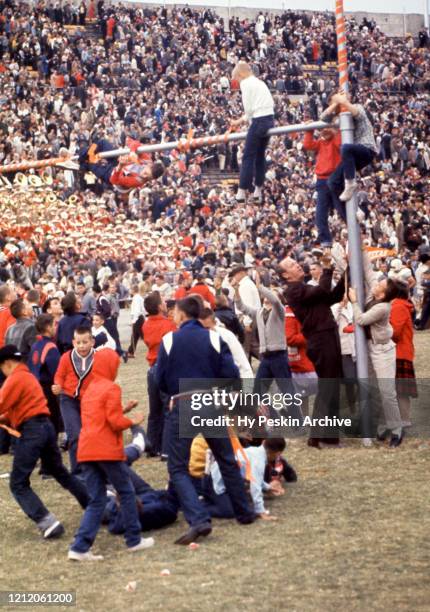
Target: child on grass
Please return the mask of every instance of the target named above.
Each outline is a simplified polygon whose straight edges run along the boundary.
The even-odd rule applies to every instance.
[[[133,419],[125,417],[124,413],[130,411],[137,405],[137,401],[130,401],[124,409],[122,406],[120,386],[114,382],[117,375],[120,361],[118,355],[110,349],[106,349],[98,354],[93,366],[92,379],[82,399],[81,406],[82,429],[79,438],[77,457],[87,486],[89,502],[68,555],[69,560],[84,561],[99,560],[104,557],[93,554],[90,550],[102,522],[107,500],[106,483],[113,485],[119,497],[125,532],[125,539],[129,552],[136,552],[147,548],[155,544],[152,538],[141,538],[141,529],[136,502],[135,493],[125,461],[126,457],[124,450],[122,431],[142,422],[144,417],[143,413],[136,414]]]

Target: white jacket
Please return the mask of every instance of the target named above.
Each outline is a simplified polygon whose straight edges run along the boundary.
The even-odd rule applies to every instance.
[[[242,379],[254,379],[254,374],[250,364],[246,356],[244,349],[234,333],[224,327],[217,318],[215,331],[216,330],[229,347],[233,357],[234,362],[238,368]]]

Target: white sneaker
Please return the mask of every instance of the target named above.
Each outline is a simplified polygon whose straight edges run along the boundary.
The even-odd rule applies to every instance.
[[[354,194],[357,188],[357,182],[354,180],[345,180],[345,188],[341,195],[339,196],[339,200],[346,202],[350,200]]]
[[[82,553],[75,551],[70,549],[68,552],[68,560],[79,561],[97,561],[102,560],[105,558],[101,555],[94,555],[90,550],[86,552]]]
[[[131,427],[132,437],[132,445],[136,446],[141,454],[145,451],[146,443],[145,445],[145,440],[144,431],[142,427],[136,425]]]
[[[60,537],[65,531],[63,526],[60,522],[52,513],[48,513],[42,520],[37,523],[37,525],[41,532],[44,539],[48,539]]]
[[[237,202],[245,202],[246,198],[246,191],[243,189],[239,188],[236,194],[235,198]]]
[[[149,537],[150,538],[141,538],[141,539],[140,543],[132,547],[129,547],[128,550],[130,552],[136,552],[149,548],[153,546],[155,542],[153,538]]]
[[[263,195],[262,188],[260,187],[255,187],[255,189],[253,195],[253,199],[261,203],[263,199]]]
[[[362,445],[367,448],[371,448],[373,446],[373,442],[371,438],[363,438],[362,441]]]

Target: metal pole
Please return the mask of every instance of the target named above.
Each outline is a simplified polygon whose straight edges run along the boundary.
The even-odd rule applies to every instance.
[[[429,28],[429,0],[423,0],[424,2],[424,26],[428,32]]]
[[[355,195],[346,205],[348,236],[348,244],[351,282],[352,286],[356,288],[358,303],[363,310],[365,301],[363,275],[363,265],[360,230],[356,217],[357,205],[357,199]],[[337,35],[339,80],[340,88],[347,92],[349,91],[345,20],[343,8],[343,0],[336,0],[336,27]],[[368,379],[368,358],[366,337],[363,326],[355,325],[355,332],[356,351],[357,359],[357,375],[359,379]],[[354,140],[353,135],[354,129],[351,113],[342,111],[340,115],[340,125],[342,144],[352,144]]]
[[[233,132],[221,135],[211,136],[207,136],[189,139],[184,138],[178,141],[173,141],[149,145],[143,145],[137,149],[137,153],[150,153],[177,149],[182,150],[199,148],[218,144],[245,140],[247,136],[247,132]],[[290,133],[315,130],[327,127],[326,123],[321,121],[308,124],[299,124],[288,126],[281,126],[270,129],[267,133],[270,136],[277,136]],[[128,148],[123,148],[99,154],[103,158],[114,157],[126,154],[130,152]]]
[[[206,136],[195,138],[184,138],[180,140],[140,146],[137,150],[138,154],[173,150],[174,149],[185,151],[198,148],[236,141],[246,140],[247,132],[228,133],[224,134],[212,136]],[[31,169],[43,168],[66,162],[68,158],[52,158],[50,159],[19,162],[0,167],[0,173],[15,172],[23,171]],[[281,126],[268,130],[268,136],[277,136],[290,133],[315,130],[327,127],[325,122],[320,121],[307,124],[299,124],[287,126]],[[130,150],[128,147],[100,153],[100,158],[111,158],[129,154]],[[79,156],[73,156],[71,160],[77,160]]]

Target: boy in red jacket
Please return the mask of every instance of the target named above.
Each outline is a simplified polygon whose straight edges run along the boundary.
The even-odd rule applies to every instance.
[[[45,539],[57,537],[63,534],[64,528],[54,515],[50,513],[30,486],[30,477],[39,459],[41,459],[43,469],[54,477],[60,485],[74,495],[83,508],[87,506],[88,498],[85,487],[78,479],[71,475],[62,463],[61,454],[57,444],[55,430],[50,419],[50,414],[42,388],[37,380],[22,361],[22,356],[14,345],[7,345],[0,350],[0,369],[6,380],[0,392],[0,423],[7,423],[20,434],[14,447],[14,456],[10,482],[10,489],[15,499],[26,515],[36,523]]]
[[[142,327],[142,335],[144,342],[148,348],[147,356],[146,357],[150,367],[147,374],[147,383],[149,402],[148,431],[147,430],[150,446],[146,453],[150,456],[157,456],[161,454],[162,459],[166,457],[166,450],[163,443],[163,433],[165,416],[169,399],[166,395],[161,393],[155,381],[157,356],[160,345],[165,334],[171,331],[176,331],[177,327],[171,320],[166,317],[166,305],[159,292],[155,290],[144,299],[144,307],[148,315]]]
[[[158,178],[163,175],[165,169],[163,164],[159,161],[153,162],[150,154],[137,154],[137,150],[142,144],[130,138],[126,138],[126,145],[130,150],[130,154],[118,157],[102,160],[98,154],[117,149],[112,143],[106,140],[101,140],[94,143],[87,149],[80,153],[81,167],[85,167],[108,185],[112,185],[119,193],[127,193],[135,188],[140,188],[150,181]]]
[[[77,561],[92,560],[101,560],[102,556],[94,555],[90,550],[101,524],[107,500],[106,484],[110,483],[114,486],[119,497],[125,526],[125,539],[129,552],[135,552],[148,548],[154,544],[153,538],[141,538],[141,529],[133,486],[125,462],[126,457],[123,442],[123,431],[142,422],[144,417],[143,413],[136,414],[132,420],[123,415],[137,405],[137,401],[130,401],[124,409],[122,405],[120,386],[114,382],[118,371],[120,360],[117,354],[109,348],[99,352],[93,366],[92,379],[82,399],[81,406],[82,429],[79,439],[77,458],[82,468],[90,500],[68,554],[68,559]]]
[[[294,384],[297,392],[301,393],[303,402],[301,408],[303,415],[307,416],[309,413],[309,396],[317,394],[318,388],[318,378],[313,364],[307,355],[306,350],[307,342],[302,332],[302,328],[292,309],[287,305],[285,308],[285,329],[288,351],[288,358]]]
[[[335,207],[344,219],[345,212],[342,208],[337,206],[337,198],[333,197],[328,185],[328,178],[334,171],[339,164],[341,159],[340,149],[341,145],[341,139],[339,131],[333,128],[324,128],[321,132],[321,137],[314,140],[314,131],[306,131],[303,142],[303,148],[307,151],[314,151],[316,154],[315,172],[317,176],[316,188],[317,194],[316,219],[316,224],[318,231],[318,240],[322,247],[332,247],[332,239],[328,224],[329,213]]]
[[[94,340],[90,329],[83,327],[79,327],[74,331],[73,344],[74,348],[62,355],[54,378],[53,393],[60,396],[60,408],[65,430],[67,435],[70,464],[73,475],[79,472],[76,456],[79,435],[81,428],[80,405],[80,399],[90,380],[94,357]]]

